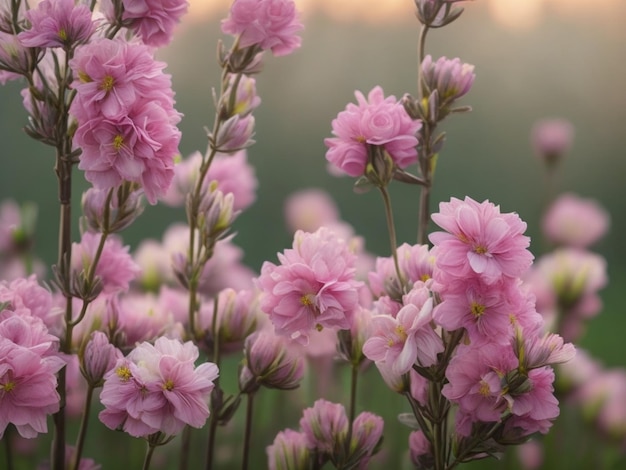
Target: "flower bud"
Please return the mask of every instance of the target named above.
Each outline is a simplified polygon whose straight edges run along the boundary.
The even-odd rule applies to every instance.
[[[413,464],[417,469],[428,469],[433,467],[434,463],[434,456],[433,456],[431,443],[427,439],[422,431],[418,430],[413,432],[409,435],[409,441],[410,457]]]
[[[216,151],[224,153],[233,153],[250,146],[255,142],[252,138],[254,134],[255,121],[254,116],[250,115],[242,116],[236,114],[223,122],[216,135],[209,134],[209,140],[211,145]]]
[[[102,385],[104,374],[114,367],[118,359],[122,358],[122,354],[116,347],[109,343],[108,337],[102,331],[94,331],[81,354],[81,371],[90,386],[97,387]]]
[[[214,181],[209,184],[208,190],[203,193],[202,199],[199,208],[200,218],[202,222],[202,231],[205,236],[213,242],[221,238],[230,228],[238,213],[233,211],[234,198],[233,194],[229,193],[225,195],[217,188],[217,182]]]
[[[260,105],[261,100],[256,91],[256,79],[243,74],[239,75],[235,74],[230,74],[228,81],[228,85],[223,95],[225,109],[225,113],[229,117],[236,115],[243,117],[247,116],[256,108]],[[235,92],[234,106],[230,109],[231,94],[235,85],[237,85]]]
[[[380,442],[381,444],[384,422],[381,417],[369,412],[362,412],[356,418],[353,423],[352,429],[353,429],[350,445],[350,454],[349,459],[350,463],[359,462],[359,468],[365,468],[371,456],[377,452]]]
[[[421,68],[423,75],[423,80],[429,92],[429,94],[437,90],[437,98],[435,102],[429,104],[429,105],[437,103],[440,109],[438,120],[442,120],[449,111],[450,105],[456,100],[468,93],[475,79],[474,69],[473,65],[461,62],[460,58],[450,59],[442,57],[433,63],[432,57],[428,54],[422,61]],[[429,114],[435,112],[431,110]]]
[[[313,407],[305,409],[302,417],[300,421],[300,426],[307,439],[307,446],[330,457],[331,459],[339,457],[344,452],[346,439],[348,430],[348,419],[343,405],[330,402],[323,399],[319,399],[314,403]]]
[[[93,188],[88,189],[83,195],[82,200],[82,205],[84,216],[81,222],[93,231],[112,233],[118,232],[126,228],[133,223],[136,219],[143,211],[144,207],[142,203],[141,191],[136,189],[138,185],[124,181],[118,188],[109,190],[104,190]]]
[[[272,445],[268,446],[266,450],[268,457],[268,466],[270,470],[295,469],[304,470],[309,468],[310,451],[307,447],[305,434],[289,429],[287,429],[278,433]]]
[[[252,393],[261,385],[266,387],[286,390],[298,387],[304,372],[304,360],[298,352],[291,348],[286,339],[268,331],[259,331],[246,338],[244,350],[245,358],[239,381],[240,390],[244,393]]]

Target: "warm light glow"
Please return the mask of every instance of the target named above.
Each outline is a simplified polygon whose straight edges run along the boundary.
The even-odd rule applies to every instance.
[[[509,28],[516,29],[530,29],[538,23],[541,17],[545,0],[491,0],[489,4],[489,10],[496,21]]]

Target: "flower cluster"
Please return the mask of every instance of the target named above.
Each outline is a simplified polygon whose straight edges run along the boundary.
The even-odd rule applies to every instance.
[[[161,337],[153,345],[146,342],[140,344],[125,358],[120,359],[112,370],[107,373],[100,399],[105,408],[99,415],[101,421],[111,429],[122,429],[134,437],[146,436],[159,432],[169,435],[176,435],[187,425],[198,428],[203,426],[209,416],[208,400],[210,393],[214,386],[213,382],[218,376],[217,366],[212,363],[204,363],[195,368],[194,363],[198,357],[198,348],[190,342],[185,343]]]
[[[173,177],[174,158],[178,153],[180,133],[176,126],[180,119],[180,114],[175,110],[170,77],[163,73],[164,63],[155,61],[152,50],[146,45],[102,38],[77,48],[70,65],[75,75],[73,86],[77,93],[70,110],[79,122],[73,142],[82,149],[79,167],[84,170],[86,179],[99,189],[113,188],[123,181],[139,182],[149,202],[153,204],[167,191]]]

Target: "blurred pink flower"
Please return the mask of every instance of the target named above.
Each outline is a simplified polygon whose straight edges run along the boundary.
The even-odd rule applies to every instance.
[[[313,232],[322,226],[336,223],[340,218],[339,211],[335,202],[325,190],[316,188],[310,188],[297,191],[291,194],[285,202],[284,207],[286,225],[292,234],[299,230],[309,232]]]
[[[345,240],[338,238],[334,232],[323,227],[314,233],[296,232],[292,248],[278,254],[280,266],[267,261],[263,264],[260,276],[257,280],[258,287],[264,292],[261,298],[261,309],[268,314],[278,333],[306,344],[310,333],[313,329],[327,327],[341,329],[350,329],[350,318],[358,305],[358,289],[362,284],[354,279],[356,257],[350,250]]]
[[[125,25],[139,36],[143,43],[152,47],[161,47],[170,43],[172,39],[175,26],[180,22],[180,18],[186,13],[189,5],[186,0],[123,0],[123,11],[122,20]]]
[[[272,444],[265,449],[268,456],[268,466],[269,470],[280,470],[290,468],[298,469],[302,468],[306,468],[309,463],[310,453],[306,443],[306,437],[304,433],[290,429],[286,429],[277,434]]]
[[[23,45],[27,47],[62,47],[68,50],[79,43],[87,42],[96,28],[93,21],[91,12],[88,6],[80,3],[76,4],[74,0],[44,0],[38,4],[36,8],[29,9],[25,14],[32,27],[18,34],[18,38]]]
[[[416,468],[431,468],[434,462],[434,457],[432,451],[432,445],[421,430],[410,432],[409,439],[409,449],[411,461]]]
[[[297,34],[303,27],[298,18],[298,14],[293,0],[235,0],[230,9],[228,17],[222,21],[222,32],[239,37],[239,47],[244,48],[252,46],[257,46],[264,50],[271,49],[274,55],[279,56],[287,55],[300,47],[301,39]]]
[[[545,118],[537,121],[534,125],[531,132],[531,145],[537,157],[545,160],[549,164],[554,164],[567,153],[571,147],[574,135],[574,127],[570,122],[564,119],[554,118]]]
[[[553,243],[578,248],[587,248],[604,236],[609,228],[610,220],[609,214],[594,200],[581,198],[571,192],[562,195],[552,203],[544,215],[542,222],[542,230],[546,237]]]
[[[369,92],[367,99],[360,91],[355,92],[358,104],[349,103],[346,107],[332,122],[332,132],[335,137],[324,139],[327,147],[326,159],[347,174],[355,177],[362,176],[365,172],[369,156],[368,146],[382,147],[390,156],[394,163],[400,168],[404,168],[417,161],[417,152],[416,148],[418,141],[416,134],[421,127],[421,121],[411,119],[402,105],[396,100],[395,96],[384,97],[384,93],[381,87],[377,86]]]
[[[348,420],[344,406],[340,404],[330,402],[323,399],[318,399],[311,408],[306,408],[300,421],[300,426],[306,438],[308,448],[325,454],[333,455],[336,449],[342,449],[348,432]]]

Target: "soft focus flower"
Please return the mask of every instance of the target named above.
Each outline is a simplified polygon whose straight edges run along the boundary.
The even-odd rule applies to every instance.
[[[327,327],[347,330],[350,326],[350,318],[358,305],[358,289],[362,283],[354,280],[356,257],[349,249],[345,241],[326,228],[322,228],[314,233],[296,232],[292,248],[279,255],[280,266],[269,262],[264,263],[257,284],[264,293],[261,299],[261,309],[269,315],[278,333],[307,344],[310,333],[313,329]]]
[[[533,127],[531,133],[531,144],[536,156],[546,161],[547,165],[552,165],[558,162],[571,148],[574,135],[574,128],[570,121],[563,119],[553,118],[555,119],[543,119],[536,122]]]
[[[0,66],[8,70],[0,70],[0,83],[4,84],[6,81],[16,79],[31,72],[36,63],[36,59],[31,50],[21,44],[16,35],[0,31]]]
[[[499,207],[488,201],[478,203],[467,196],[463,201],[453,197],[448,203],[444,202],[440,203],[440,212],[432,214],[432,220],[447,232],[432,232],[429,239],[435,246],[433,253],[436,259],[436,266],[448,275],[458,278],[464,278],[471,275],[477,275],[489,284],[497,281],[503,276],[518,277],[526,271],[532,262],[533,256],[527,249],[530,243],[529,237],[523,235],[526,225],[516,213],[501,213]]]
[[[271,330],[264,329],[248,336],[245,341],[244,351],[245,359],[239,380],[240,388],[243,393],[253,393],[261,386],[285,390],[298,387],[304,373],[304,361],[302,356],[285,337],[276,336]]]
[[[352,427],[353,431],[350,443],[350,454],[349,458],[359,462],[359,468],[367,468],[370,459],[374,454],[382,438],[384,423],[383,419],[379,416],[369,412],[362,412],[354,419]]]
[[[128,290],[130,282],[136,278],[140,271],[139,267],[132,259],[129,253],[129,247],[122,245],[121,240],[113,235],[107,237],[95,269],[95,276],[100,280],[104,294]],[[82,236],[80,243],[72,243],[72,269],[76,276],[80,276],[84,281],[90,271],[94,269],[93,264],[102,235],[89,232],[85,232]]]
[[[312,188],[297,191],[291,194],[285,202],[284,207],[285,218],[288,229],[294,234],[298,229],[307,232],[313,232],[322,226],[331,224],[339,221],[339,211],[336,204],[327,192],[321,189]]]
[[[301,39],[297,34],[304,26],[299,22],[294,0],[235,0],[230,9],[229,16],[222,21],[222,32],[239,37],[239,47],[244,48],[252,46],[257,46],[264,50],[271,49],[274,55],[278,56],[287,55],[300,47]]]
[[[454,101],[468,93],[475,79],[474,66],[470,64],[463,63],[459,58],[451,59],[444,57],[439,58],[436,62],[433,62],[431,55],[427,55],[423,60],[421,66],[423,74],[423,79],[430,93],[436,89],[438,93],[438,99],[443,107],[448,106]]]
[[[333,403],[323,399],[318,399],[313,405],[313,407],[305,409],[302,417],[300,421],[300,426],[306,437],[308,448],[329,455],[335,455],[343,449],[348,430],[348,420],[344,406],[340,404]]]
[[[542,221],[542,230],[546,237],[553,243],[578,248],[587,248],[605,235],[609,227],[610,219],[609,214],[594,200],[581,198],[572,193],[566,193],[557,198],[547,210]]]
[[[31,28],[18,34],[18,38],[23,45],[27,47],[62,47],[68,50],[77,44],[87,42],[95,29],[91,16],[91,12],[88,6],[80,3],[76,4],[74,0],[44,0],[38,4],[36,8],[30,9],[24,14],[31,24]]]
[[[328,148],[326,155],[326,159],[344,172],[351,176],[362,176],[365,172],[369,156],[369,146],[381,147],[390,157],[394,164],[401,168],[405,168],[417,160],[417,153],[416,146],[418,142],[416,135],[421,126],[421,121],[412,120],[403,107],[393,95],[385,98],[382,88],[378,86],[370,91],[367,98],[359,91],[355,92],[358,104],[349,103],[346,107],[332,122],[332,131],[335,137],[325,139],[325,143]]]
[[[100,398],[105,408],[99,415],[100,419],[108,428],[115,429],[120,428],[135,437],[147,436],[159,431],[167,435],[176,435],[187,425],[198,428],[204,425],[209,415],[208,400],[218,374],[217,366],[212,363],[204,363],[195,368],[194,363],[198,357],[198,348],[190,342],[184,343],[162,337],[155,342],[154,346],[146,342],[140,344],[125,358],[119,360],[114,368],[106,374],[104,386]]]
[[[161,47],[170,43],[172,39],[175,25],[180,22],[180,18],[186,13],[189,5],[187,0],[123,0],[123,7],[122,22],[126,26],[140,37],[143,43],[152,47]],[[113,20],[109,14],[109,20]]]
[[[432,445],[421,430],[410,432],[409,439],[409,446],[411,462],[418,469],[424,469],[431,468],[434,463],[434,457],[432,451]]]
[[[52,329],[57,325],[62,315],[63,311],[54,307],[51,292],[46,288],[41,286],[38,281],[36,275],[32,275],[27,278],[19,278],[10,282],[4,281],[0,281],[0,304],[7,302],[9,304],[7,307],[14,311],[20,310],[25,313],[26,311],[32,316],[37,317],[43,321],[47,328]]]
[[[308,468],[310,452],[306,444],[306,437],[304,433],[295,431],[291,429],[286,429],[278,433],[271,445],[267,447],[266,452],[268,456],[268,470],[303,469]]]

